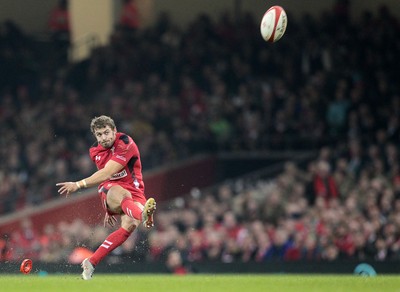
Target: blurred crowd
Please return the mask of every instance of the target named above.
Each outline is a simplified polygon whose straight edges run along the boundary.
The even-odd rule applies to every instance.
[[[300,19],[289,16],[290,24],[284,37],[276,44],[265,43],[260,36],[258,20],[246,13],[238,20],[225,13],[216,22],[205,15],[200,16],[187,28],[181,29],[164,13],[154,25],[144,30],[115,29],[108,46],[95,49],[87,60],[74,64],[59,64],[50,47],[45,58],[37,42],[12,23],[2,24],[0,33],[0,95],[0,160],[0,212],[4,214],[57,197],[55,182],[85,177],[95,169],[86,152],[94,140],[88,127],[93,116],[107,113],[115,119],[119,130],[131,134],[136,140],[141,152],[144,170],[189,157],[195,153],[215,151],[257,151],[271,149],[320,150],[320,157],[301,170],[289,162],[285,171],[274,179],[263,179],[246,183],[240,180],[222,186],[213,192],[197,191],[176,206],[157,212],[157,229],[147,234],[137,233],[147,238],[150,254],[147,259],[154,260],[178,250],[184,261],[219,260],[227,262],[236,260],[303,259],[368,258],[385,259],[398,257],[400,227],[399,174],[398,147],[399,143],[400,83],[400,29],[398,20],[385,6],[374,12],[365,12],[359,20],[350,19],[346,5],[321,14],[319,19],[306,14]],[[105,232],[99,226],[83,235],[74,233],[74,224],[48,227],[60,240],[48,240],[47,229],[38,234],[34,251],[45,261],[53,244],[84,243],[91,247],[90,238],[72,238]]]
[[[378,260],[400,260],[400,174],[397,170],[383,166],[385,161],[392,153],[398,161],[398,151],[390,147],[380,153],[375,146],[371,146],[361,160],[364,165],[360,173],[352,166],[353,160],[349,153],[337,149],[323,148],[317,158],[308,163],[306,167],[300,167],[291,161],[285,163],[284,170],[273,178],[256,179],[252,178],[242,178],[229,181],[211,190],[193,190],[189,197],[177,199],[166,209],[158,212],[156,230],[149,234],[150,260],[161,259],[171,251],[178,251],[186,263],[210,260],[226,262],[272,261],[277,260],[293,261],[297,260],[314,261],[353,260],[359,261]]]
[[[387,160],[398,160],[398,151],[390,146],[381,151],[372,144],[360,161],[364,166],[359,173],[350,154],[342,149],[322,148],[318,156],[302,168],[291,161],[284,162],[283,170],[273,177],[244,177],[230,180],[206,190],[193,189],[188,196],[177,198],[161,205],[156,214],[156,226],[149,231],[141,228],[105,260],[109,263],[138,262],[169,262],[180,273],[185,273],[191,264],[204,261],[233,262],[304,261],[333,261],[338,260],[375,261],[400,260],[400,174],[397,166],[384,166]],[[111,232],[110,227],[90,226],[78,219],[70,223],[47,224],[42,231],[36,230],[29,219],[23,219],[19,229],[0,240],[1,260],[20,260],[22,256],[46,262],[67,261],[72,264],[78,264],[102,243],[105,236]]]

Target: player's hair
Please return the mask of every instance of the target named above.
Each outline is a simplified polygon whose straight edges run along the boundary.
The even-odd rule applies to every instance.
[[[90,125],[91,130],[94,135],[96,129],[101,129],[107,127],[105,126],[109,126],[113,131],[116,128],[114,120],[110,117],[109,116],[101,115],[101,116],[93,118]]]

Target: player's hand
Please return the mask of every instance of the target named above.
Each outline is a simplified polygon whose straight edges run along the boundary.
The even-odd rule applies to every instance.
[[[64,195],[67,197],[68,197],[68,195],[80,189],[76,183],[77,182],[60,182],[62,183],[57,183],[56,186],[60,187],[58,191],[59,194]]]
[[[112,215],[110,215],[106,212],[104,220],[104,226],[105,228],[108,223],[112,228],[116,223],[117,221],[116,218]]]

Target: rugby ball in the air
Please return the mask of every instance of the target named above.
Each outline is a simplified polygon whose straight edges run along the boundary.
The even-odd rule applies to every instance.
[[[271,42],[275,42],[282,38],[286,30],[287,24],[287,16],[285,10],[280,6],[273,6],[267,10],[263,16],[260,27],[260,31],[262,36],[265,41]]]

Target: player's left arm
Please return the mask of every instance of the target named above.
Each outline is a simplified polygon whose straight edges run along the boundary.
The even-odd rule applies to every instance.
[[[109,179],[116,173],[120,171],[124,168],[124,165],[117,162],[113,160],[109,160],[106,164],[104,168],[100,169],[94,173],[90,176],[86,178],[76,182],[63,182],[55,184],[60,187],[58,192],[63,195],[68,195],[82,188],[88,188],[100,184],[100,183]]]

